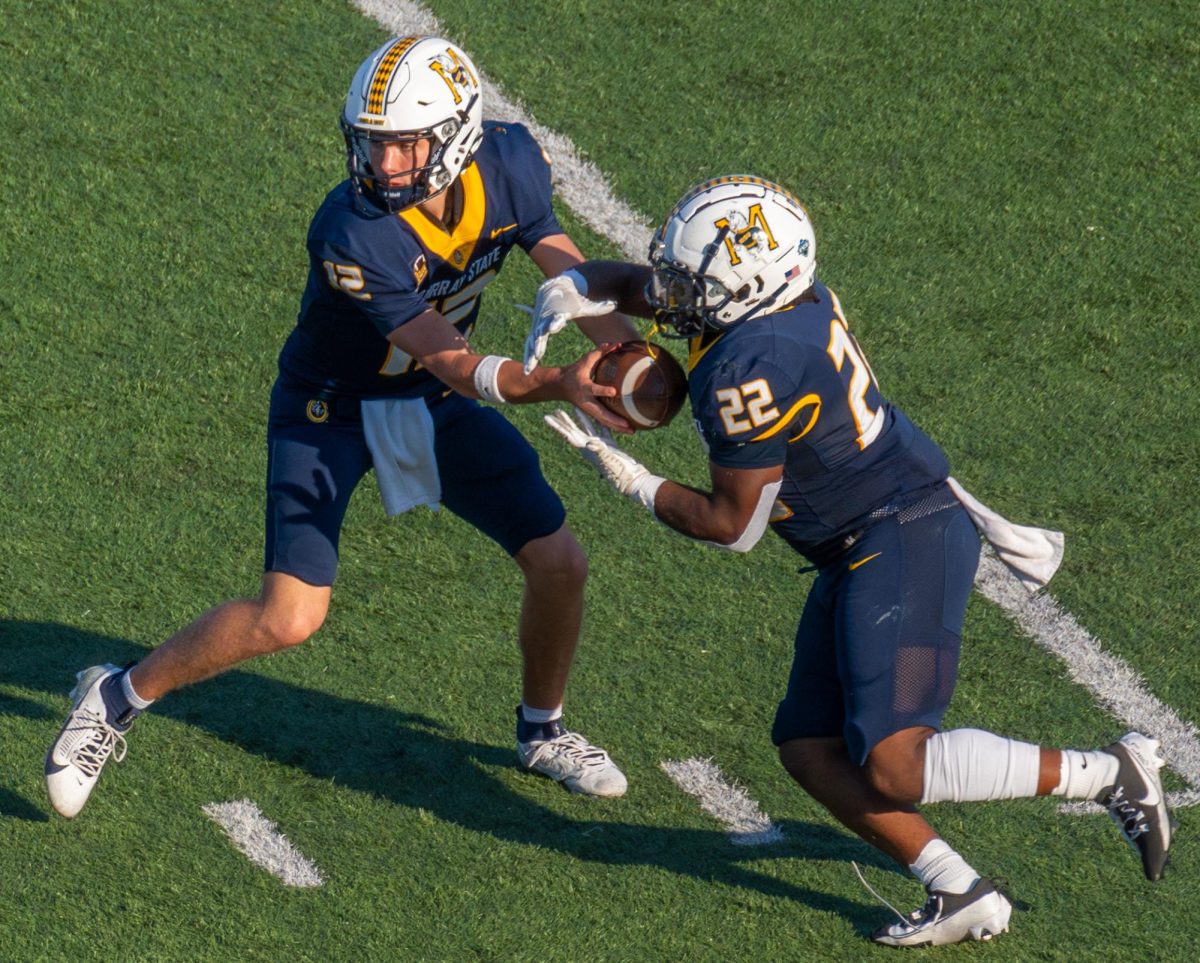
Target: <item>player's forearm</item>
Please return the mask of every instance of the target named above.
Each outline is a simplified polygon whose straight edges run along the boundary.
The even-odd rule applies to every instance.
[[[640,338],[637,328],[622,314],[615,313],[594,318],[581,318],[576,320],[576,325],[594,344],[617,343]]]
[[[721,545],[730,545],[738,540],[746,526],[746,520],[731,505],[717,500],[712,493],[702,491],[668,480],[659,487],[654,501],[654,513],[659,520],[672,529],[692,539],[711,542]]]
[[[518,403],[547,400],[569,400],[561,375],[562,368],[539,368],[525,376],[521,362],[497,356],[485,356],[469,351],[457,351],[423,358],[422,363],[437,378],[462,395],[496,403]]]
[[[564,369],[559,367],[538,367],[528,374],[524,373],[522,363],[507,358],[498,371],[497,384],[506,402],[513,403],[525,403],[541,401],[570,401],[571,397],[562,376]]]
[[[653,312],[645,299],[645,289],[651,274],[649,266],[613,261],[590,261],[573,268],[586,279],[588,285],[587,296],[592,301],[614,300],[620,312],[646,318],[652,317]]]

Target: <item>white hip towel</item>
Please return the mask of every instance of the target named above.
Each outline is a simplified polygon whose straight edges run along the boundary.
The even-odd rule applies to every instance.
[[[1065,539],[1063,533],[1030,526],[1015,525],[985,506],[967,492],[954,478],[949,477],[947,483],[966,510],[983,536],[991,545],[999,558],[1018,578],[1031,593],[1046,585],[1062,563]]]
[[[423,399],[373,399],[361,401],[364,436],[372,455],[376,477],[385,511],[389,517],[422,505],[430,506],[435,512],[440,508],[441,488],[434,448],[434,429],[431,415]]]

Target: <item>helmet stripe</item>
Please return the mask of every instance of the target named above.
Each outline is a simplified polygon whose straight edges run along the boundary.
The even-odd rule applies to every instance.
[[[422,37],[408,36],[397,39],[381,59],[370,82],[366,113],[379,114],[383,112],[385,103],[385,94],[398,65],[403,56]]]
[[[674,217],[693,199],[709,189],[728,184],[748,184],[763,187],[783,195],[807,214],[807,210],[799,199],[792,193],[777,183],[752,175],[723,175],[703,182],[690,189],[679,201],[668,215],[659,231],[660,236],[664,233],[666,225]]]

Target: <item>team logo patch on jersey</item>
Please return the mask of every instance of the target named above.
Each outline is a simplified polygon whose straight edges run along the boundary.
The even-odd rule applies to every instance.
[[[324,400],[318,399],[313,399],[308,402],[306,409],[306,414],[309,420],[314,423],[322,423],[328,420],[330,413],[329,405]]]
[[[426,257],[423,253],[418,255],[414,262],[412,268],[415,280],[418,286],[423,283],[428,274],[428,265]]]

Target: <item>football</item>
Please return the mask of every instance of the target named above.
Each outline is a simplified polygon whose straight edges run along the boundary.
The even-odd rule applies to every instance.
[[[680,410],[687,395],[687,378],[683,369],[671,354],[660,346],[644,341],[626,341],[602,356],[593,370],[591,379],[600,384],[617,388],[618,395],[597,399],[608,408],[625,419],[637,430],[649,430],[667,425]]]

